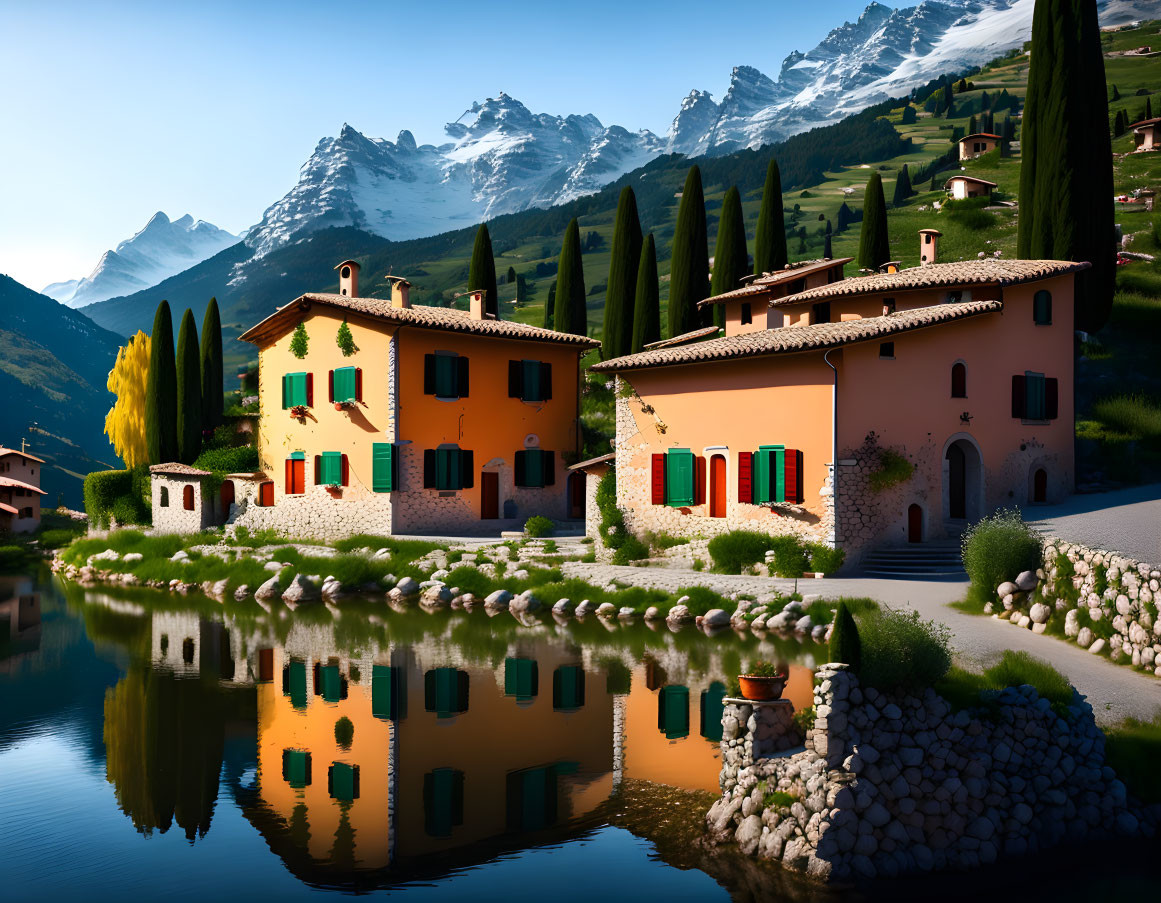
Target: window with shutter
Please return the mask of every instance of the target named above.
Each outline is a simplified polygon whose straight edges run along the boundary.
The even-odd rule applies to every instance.
[[[553,710],[560,710],[573,711],[583,707],[585,700],[585,673],[583,668],[579,666],[562,666],[555,670],[553,676]]]
[[[655,505],[665,505],[665,489],[666,479],[665,470],[666,456],[661,453],[654,453],[651,457],[651,502]]]
[[[766,504],[786,501],[785,458],[785,447],[781,445],[763,445],[753,454],[752,485],[753,489],[752,500],[754,504]]]
[[[802,451],[787,448],[784,452],[784,488],[783,501],[793,504],[799,504],[803,501],[802,482]]]
[[[406,716],[406,670],[397,666],[374,665],[372,673],[372,715],[377,718],[391,720],[400,720]]]
[[[467,374],[467,358],[448,351],[425,355],[424,390],[425,394],[432,394],[437,397],[453,399],[467,396],[468,383]]]
[[[754,497],[752,480],[753,462],[753,452],[740,452],[738,466],[738,502],[748,504],[753,502]]]
[[[1052,321],[1052,300],[1051,293],[1046,290],[1040,290],[1035,293],[1033,301],[1034,324],[1038,325],[1051,325]]]
[[[395,461],[394,448],[391,443],[372,443],[372,492],[389,492],[395,489]]]
[[[1025,371],[1025,410],[1024,419],[1033,420],[1046,420],[1046,406],[1045,379],[1042,373]]]
[[[342,454],[338,452],[323,452],[320,457],[320,470],[318,480],[319,484],[329,486],[342,485]]]
[[[689,449],[670,449],[665,454],[665,484],[666,504],[672,507],[693,506],[695,497],[695,465],[694,456]]]
[[[359,798],[359,766],[335,761],[328,770],[328,790],[331,797],[341,802],[351,802]]]
[[[425,673],[425,711],[437,713],[438,718],[447,718],[468,710],[469,696],[469,677],[468,672],[449,667],[431,669]]]
[[[283,408],[289,408],[301,405],[310,406],[308,387],[308,372],[286,374],[283,378]]]
[[[356,367],[345,367],[333,370],[333,401],[339,403],[358,401]]]
[[[540,449],[527,449],[516,452],[515,457],[515,484],[520,487],[537,488],[554,485],[555,479],[555,459],[554,452]]]
[[[473,487],[473,457],[472,452],[452,447],[424,451],[424,488],[430,488],[442,491],[452,491]]]

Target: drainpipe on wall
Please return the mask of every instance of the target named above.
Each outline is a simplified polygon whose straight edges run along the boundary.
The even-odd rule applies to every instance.
[[[829,349],[824,355],[824,361],[831,369],[833,374],[832,393],[832,507],[834,519],[833,531],[835,548],[839,546],[839,529],[838,484],[839,463],[837,453],[837,369],[829,359],[829,354],[835,349]]]

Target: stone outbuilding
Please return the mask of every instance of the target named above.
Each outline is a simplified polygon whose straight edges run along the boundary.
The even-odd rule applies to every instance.
[[[599,539],[598,535],[601,515],[596,502],[596,493],[601,480],[615,464],[616,453],[611,453],[581,462],[570,467],[569,486],[570,498],[575,498],[577,494],[583,493],[582,509],[585,522],[585,535],[595,540]],[[577,509],[574,503],[574,516]]]
[[[953,200],[960,200],[981,197],[991,200],[992,192],[997,187],[997,183],[961,174],[957,174],[948,179],[944,186]]]
[[[165,463],[150,466],[152,514],[154,530],[160,533],[193,533],[221,522],[213,498],[208,498],[206,480],[212,476],[210,472],[179,463]]]
[[[977,133],[966,136],[959,141],[959,157],[960,161],[972,159],[999,147],[1002,141],[1002,136],[990,133]]]

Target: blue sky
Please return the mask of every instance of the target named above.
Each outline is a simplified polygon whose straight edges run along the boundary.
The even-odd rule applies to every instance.
[[[420,143],[441,141],[443,124],[457,117],[473,102],[505,91],[538,113],[593,113],[605,123],[665,132],[683,96],[692,88],[708,89],[720,100],[734,65],[752,64],[774,78],[787,52],[812,48],[832,27],[859,15],[867,0],[692,2],[458,2],[288,2],[106,3],[0,0],[0,81],[5,87],[0,124],[0,270],[38,290],[51,281],[86,275],[103,251],[139,229],[157,209],[175,218],[187,212],[237,233],[258,220],[264,208],[288,191],[320,137],[336,134],[345,121],[370,136],[391,138],[407,127]]]

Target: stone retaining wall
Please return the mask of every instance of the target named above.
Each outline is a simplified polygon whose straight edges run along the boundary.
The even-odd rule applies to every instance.
[[[863,687],[845,665],[830,664],[816,671],[815,722],[802,752],[770,757],[745,753],[759,747],[751,736],[760,724],[736,702],[725,709],[723,727],[738,725],[726,754],[723,742],[722,797],[706,815],[712,841],[737,843],[744,854],[775,861],[820,880],[842,881],[948,868],[968,868],[1108,833],[1152,833],[1154,821],[1129,801],[1126,788],[1105,763],[1104,736],[1094,723],[1091,707],[1078,695],[1059,713],[1031,687],[1010,688],[995,695],[985,709],[952,713],[948,702],[929,689],[920,694],[886,693]]]

